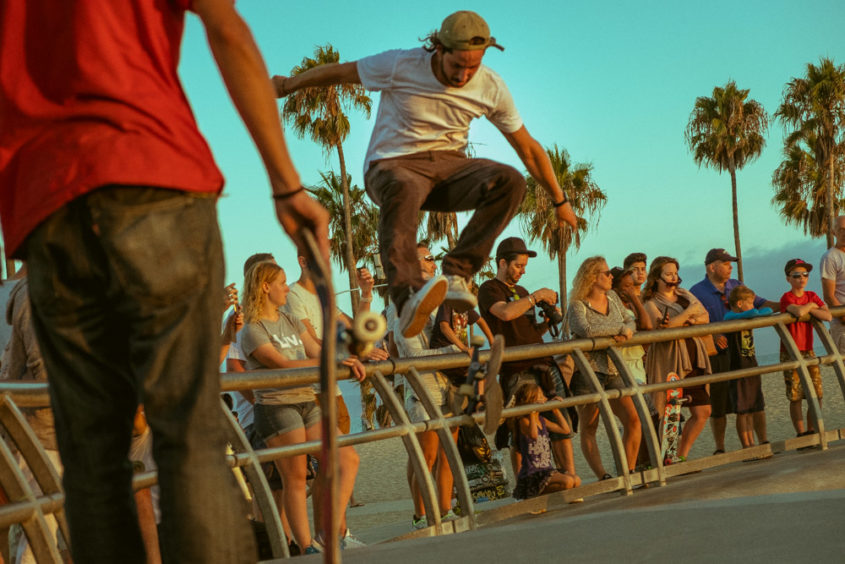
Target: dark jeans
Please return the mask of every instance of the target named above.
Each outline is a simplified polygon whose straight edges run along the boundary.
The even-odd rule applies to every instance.
[[[162,516],[161,548],[164,562],[256,562],[254,540],[246,518],[247,507],[224,460],[225,445],[218,370],[223,279],[222,252],[214,198],[191,196],[177,191],[140,187],[107,187],[80,197],[53,214],[30,235],[26,248],[33,316],[48,375],[59,449],[64,466],[64,486],[74,562],[146,562],[131,488],[132,466],[127,457],[136,405],[142,401],[154,438],[154,456],[158,466]]]
[[[462,232],[455,246],[442,261],[443,274],[456,274],[469,278],[480,270],[489,256],[495,241],[513,217],[525,194],[526,184],[523,176],[515,168],[487,159],[470,159],[459,153],[448,151],[432,151],[374,161],[364,177],[368,194],[380,208],[379,236],[382,257],[392,298],[399,308],[408,297],[410,289],[417,289],[424,285],[416,251],[419,210],[445,212],[476,210]]]

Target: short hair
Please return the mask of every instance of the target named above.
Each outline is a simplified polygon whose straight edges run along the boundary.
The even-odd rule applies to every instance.
[[[244,277],[251,267],[255,264],[266,261],[275,261],[274,256],[270,253],[258,253],[254,254],[247,258],[244,264]]]
[[[728,298],[729,306],[734,307],[739,301],[750,298],[752,299],[755,297],[755,293],[751,289],[743,285],[741,285],[734,288],[730,293]]]
[[[623,269],[628,270],[634,263],[639,262],[647,263],[647,257],[645,253],[639,252],[635,252],[630,254],[624,259],[623,264]]]
[[[497,267],[500,260],[504,260],[509,263],[515,260],[520,256],[527,253],[508,253],[502,256],[498,256],[495,258]]]

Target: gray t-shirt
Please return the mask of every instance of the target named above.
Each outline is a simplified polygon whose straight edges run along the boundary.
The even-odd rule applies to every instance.
[[[280,312],[278,321],[260,320],[246,324],[241,332],[241,344],[243,351],[247,356],[246,365],[247,370],[266,368],[253,355],[254,351],[261,346],[271,342],[277,351],[290,360],[303,360],[307,358],[304,346],[300,336],[306,329],[301,322],[291,320],[286,314]],[[281,405],[312,401],[316,400],[314,388],[310,386],[305,386],[296,388],[278,389],[255,389],[256,402],[267,405]]]
[[[523,123],[504,81],[493,71],[483,64],[469,82],[462,87],[447,86],[439,82],[432,71],[431,62],[432,54],[421,48],[404,50],[393,50],[360,59],[356,64],[361,83],[368,90],[381,92],[376,121],[367,152],[364,167],[365,175],[371,161],[426,151],[466,151],[469,127],[472,120],[484,116],[506,135],[521,129]]]

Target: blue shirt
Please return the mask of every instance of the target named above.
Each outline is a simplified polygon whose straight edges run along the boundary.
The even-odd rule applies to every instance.
[[[690,292],[699,300],[708,312],[711,323],[716,322],[723,321],[726,313],[730,310],[728,302],[728,298],[732,290],[744,284],[736,279],[729,279],[725,284],[724,291],[720,292],[706,276],[704,279],[690,288]],[[764,305],[767,300],[759,295],[755,295],[754,303],[754,307],[758,309]]]

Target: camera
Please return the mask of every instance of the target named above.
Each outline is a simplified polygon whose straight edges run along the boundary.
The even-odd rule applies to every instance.
[[[541,310],[543,315],[549,323],[549,324],[558,325],[563,321],[563,316],[558,311],[555,305],[547,302],[542,301],[538,301],[537,305]]]

